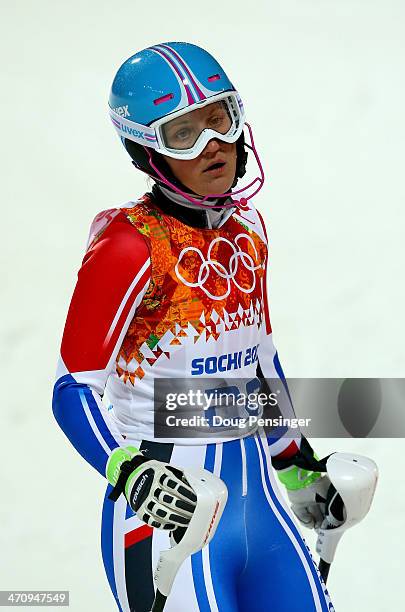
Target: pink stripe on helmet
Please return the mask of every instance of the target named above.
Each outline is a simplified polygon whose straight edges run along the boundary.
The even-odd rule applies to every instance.
[[[165,58],[175,72],[179,78],[185,89],[187,95],[188,103],[193,104],[199,100],[195,100],[189,87],[187,83],[184,83],[183,76],[169,55],[160,49],[153,46],[151,49]]]
[[[162,44],[160,46],[170,51],[176,58],[182,66],[185,71],[189,77],[198,94],[199,94],[200,100],[204,100],[207,98],[198,86],[196,82],[196,78],[186,64],[182,58],[174,49],[167,45]]]
[[[172,92],[154,100],[154,104],[157,105],[158,105],[167,101],[173,98],[174,96]]]

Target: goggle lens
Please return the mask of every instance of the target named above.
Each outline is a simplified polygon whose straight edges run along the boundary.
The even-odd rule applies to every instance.
[[[232,128],[233,122],[226,100],[222,100],[213,103],[201,108],[193,110],[165,123],[161,127],[163,140],[166,147],[173,150],[185,150],[193,147],[204,130],[210,129],[223,135],[227,134]]]

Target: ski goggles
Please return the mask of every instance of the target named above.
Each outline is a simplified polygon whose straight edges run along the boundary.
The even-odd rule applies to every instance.
[[[187,107],[155,121],[148,127],[123,118],[110,108],[110,114],[113,124],[121,138],[126,138],[144,146],[149,147],[164,155],[177,159],[192,159],[198,156],[204,149],[211,139],[219,139],[227,143],[236,142],[242,132],[245,121],[244,108],[239,94],[235,91],[220,93],[194,105],[192,109]]]

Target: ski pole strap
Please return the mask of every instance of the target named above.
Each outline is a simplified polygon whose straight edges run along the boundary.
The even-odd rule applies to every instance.
[[[272,458],[272,466],[278,471],[294,466],[307,470],[310,470],[316,472],[327,472],[326,463],[330,455],[322,459],[319,459],[314,452],[310,444],[306,438],[302,436],[300,448],[296,454],[286,459],[282,459]]]
[[[287,489],[292,491],[302,489],[310,486],[321,477],[322,473],[327,471],[326,464],[328,457],[321,460],[317,457],[307,439],[302,436],[300,448],[296,454],[283,460],[273,456],[272,461],[273,467],[276,469],[278,478]]]
[[[332,529],[341,525],[345,520],[344,508],[344,504],[343,500],[341,496],[333,485],[331,484],[328,490],[325,505],[325,517],[327,521],[329,526],[328,528]]]

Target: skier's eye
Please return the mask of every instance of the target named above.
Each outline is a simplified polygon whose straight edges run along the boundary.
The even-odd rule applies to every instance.
[[[191,130],[188,128],[183,128],[179,130],[174,134],[174,139],[183,142],[190,138],[191,134]]]
[[[181,148],[183,149],[192,147],[195,141],[195,129],[191,126],[187,125],[177,126],[173,125],[170,129],[167,130],[166,136],[166,140],[167,146],[174,148]]]
[[[214,115],[210,117],[209,122],[209,127],[221,133],[225,134],[229,130],[231,126],[231,122],[228,114],[224,111],[220,111]]]

